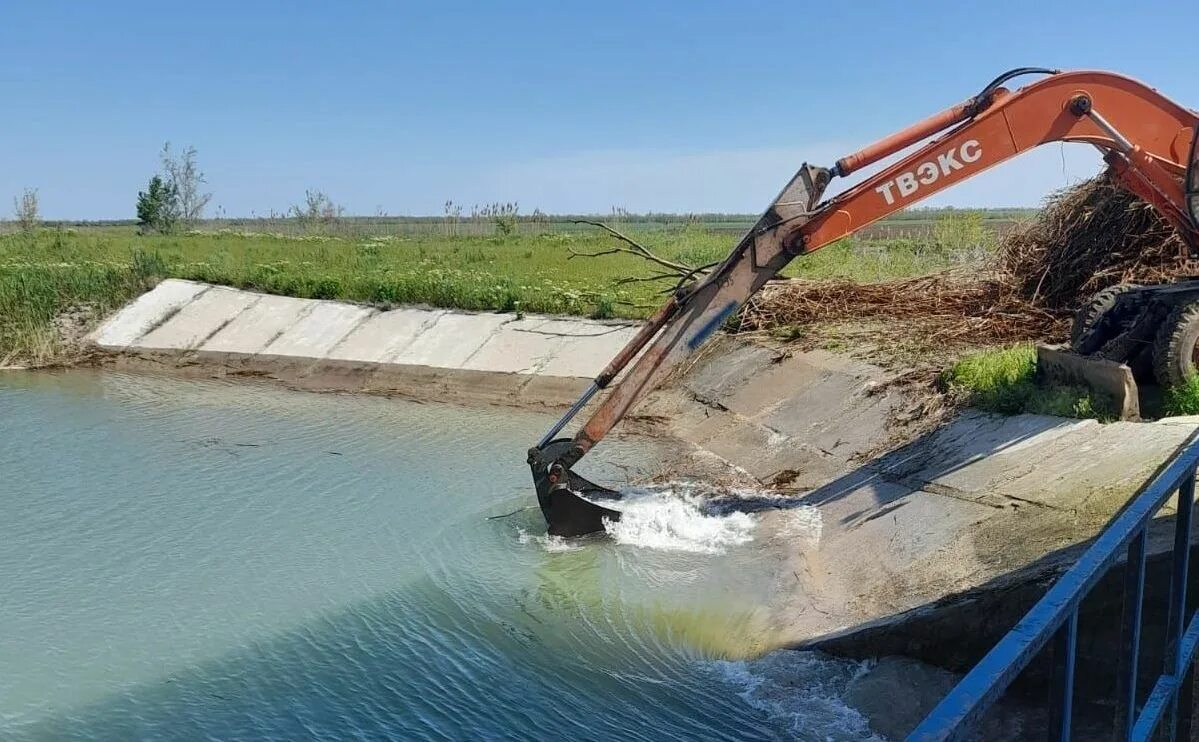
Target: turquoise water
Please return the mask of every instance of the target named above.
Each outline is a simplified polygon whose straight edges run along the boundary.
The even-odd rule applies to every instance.
[[[862,718],[839,700],[861,669],[859,665],[786,651],[757,659],[760,608],[768,585],[748,515],[708,518],[664,506],[622,535],[572,543],[549,540],[532,500],[522,452],[547,426],[546,415],[295,392],[259,385],[81,372],[0,375],[0,473],[0,737],[7,740],[586,739],[860,739],[868,737]],[[615,476],[647,453],[615,444],[594,473]]]

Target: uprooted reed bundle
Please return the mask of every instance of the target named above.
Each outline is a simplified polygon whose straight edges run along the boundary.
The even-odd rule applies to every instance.
[[[918,278],[863,285],[849,281],[789,281],[771,285],[745,307],[741,326],[748,330],[765,330],[791,325],[871,318],[898,320],[895,333],[933,345],[991,344],[1033,340],[1063,340],[1070,313],[1097,291],[1115,283],[1167,281],[1175,274],[1181,241],[1174,229],[1143,201],[1116,186],[1103,175],[1055,193],[1036,218],[1005,236],[991,266],[981,266],[977,273],[945,272]]]
[[[1037,309],[1017,294],[1012,283],[994,275],[984,278],[964,275],[959,272],[945,272],[922,277],[869,284],[858,284],[851,281],[789,281],[771,285],[750,301],[742,315],[741,328],[748,331],[773,329],[785,326],[867,319],[898,320],[895,335],[918,336],[923,341],[944,345],[1015,342],[1030,339],[1050,339],[1064,327],[1061,313]]]
[[[1000,270],[1011,277],[1020,295],[1034,305],[1057,309],[1075,309],[1098,290],[1117,283],[1128,282],[1145,283],[1172,279],[1182,244],[1176,231],[1145,202],[1101,176],[1055,193],[1036,219],[1008,234],[1002,242],[999,256]]]

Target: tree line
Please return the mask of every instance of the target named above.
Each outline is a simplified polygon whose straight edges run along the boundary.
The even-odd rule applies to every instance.
[[[138,191],[135,206],[137,225],[142,233],[171,233],[192,227],[202,220],[213,194],[205,190],[207,178],[198,166],[198,151],[191,145],[178,152],[173,150],[170,142],[166,142],[159,154],[160,170],[150,177],[145,190]],[[305,191],[304,201],[289,208],[287,215],[309,226],[318,226],[330,223],[342,217],[345,210],[321,190],[311,189]],[[21,231],[34,231],[42,225],[38,189],[27,188],[12,200],[14,221]]]

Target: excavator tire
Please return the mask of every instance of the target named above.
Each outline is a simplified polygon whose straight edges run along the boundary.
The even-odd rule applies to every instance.
[[[1071,329],[1071,349],[1081,355],[1090,355],[1101,349],[1114,335],[1112,331],[1112,312],[1119,297],[1124,294],[1142,287],[1136,284],[1118,284],[1097,292],[1090,301],[1076,312]]]
[[[1162,387],[1177,386],[1194,377],[1197,373],[1196,356],[1199,352],[1196,346],[1199,341],[1199,301],[1176,305],[1157,331],[1153,347],[1153,368],[1155,378]]]

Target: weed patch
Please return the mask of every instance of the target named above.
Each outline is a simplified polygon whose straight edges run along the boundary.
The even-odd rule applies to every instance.
[[[946,390],[980,409],[1001,414],[1029,413],[1093,419],[1108,421],[1116,419],[1114,405],[1110,399],[1079,386],[1039,386],[1036,379],[1036,351],[1031,345],[1024,344],[975,353],[962,358],[943,374],[942,381]]]
[[[1194,415],[1199,413],[1199,377],[1193,377],[1184,384],[1167,389],[1163,395],[1162,404],[1164,416]]]

